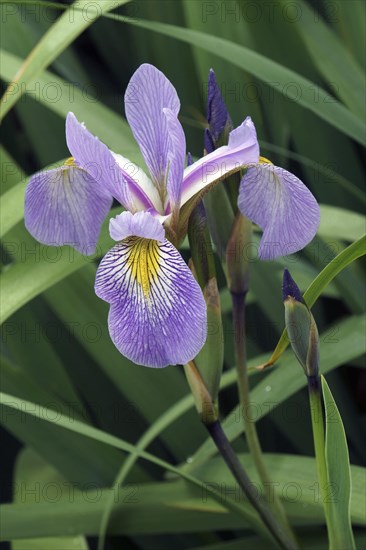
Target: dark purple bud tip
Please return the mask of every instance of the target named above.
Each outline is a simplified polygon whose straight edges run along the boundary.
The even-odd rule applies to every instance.
[[[213,142],[216,143],[228,123],[231,124],[231,120],[227,111],[226,106],[220,91],[214,71],[211,69],[209,73],[208,80],[207,117]]]
[[[299,289],[287,268],[285,268],[283,278],[282,288],[283,296],[283,301],[286,301],[290,297],[299,302],[304,303],[302,295]]]
[[[193,164],[193,160],[192,156],[190,152],[188,152],[187,155],[187,166],[191,166]]]

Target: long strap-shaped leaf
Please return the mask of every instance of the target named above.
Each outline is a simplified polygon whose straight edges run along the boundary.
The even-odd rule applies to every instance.
[[[326,461],[328,482],[326,499],[329,512],[328,525],[330,548],[335,549],[341,549],[346,548],[350,550],[355,549],[355,544],[353,535],[350,515],[351,481],[349,457],[346,436],[341,416],[329,387],[324,377],[322,377],[322,386],[326,417],[325,460]]]
[[[103,16],[159,33],[204,49],[252,74],[290,99],[302,105],[339,130],[362,144],[366,144],[366,140],[362,121],[358,118],[348,109],[315,83],[282,65],[250,49],[221,38],[197,31],[160,22],[141,20],[113,14],[108,14],[105,7],[110,1],[104,0],[103,5]],[[55,3],[53,7],[62,9],[62,5]],[[48,2],[36,2],[47,6]],[[120,4],[125,3],[119,0]],[[80,9],[80,2],[77,8]]]
[[[282,65],[252,50],[224,39],[194,30],[152,21],[146,21],[128,17],[120,18],[110,13],[111,18],[139,27],[158,32],[206,50],[214,55],[218,56],[252,74],[272,87],[277,91],[315,113],[320,118],[326,121],[333,126],[362,144],[366,144],[365,135],[362,121],[334,98],[313,82]]]
[[[127,453],[137,453],[139,457],[151,462],[164,469],[176,474],[197,487],[202,488],[202,482],[197,478],[191,475],[181,471],[176,467],[154,455],[145,451],[141,450],[137,447],[113,435],[62,414],[59,414],[55,421],[53,411],[45,407],[43,407],[8,394],[0,392],[0,402],[3,406],[20,411],[26,411],[25,413],[37,418],[41,418],[54,425],[88,437],[121,450]],[[209,486],[205,488],[211,496],[226,508],[245,518],[251,526],[261,534],[266,535],[260,521],[254,512],[238,503],[228,500],[222,503],[222,497],[221,492]]]
[[[40,72],[51,64],[75,39],[99,17],[104,13],[123,4],[129,2],[129,0],[104,0],[98,4],[87,0],[76,0],[48,30],[30,53],[6,90],[0,104],[0,121],[4,117],[20,98],[26,90],[30,80],[34,79]]]

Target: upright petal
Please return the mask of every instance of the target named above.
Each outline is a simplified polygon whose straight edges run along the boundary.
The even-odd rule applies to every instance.
[[[178,212],[180,204],[182,182],[184,170],[186,151],[186,142],[183,129],[176,115],[169,109],[164,109],[164,115],[166,116],[168,135],[168,166],[167,189],[167,203],[169,200],[169,211]]]
[[[260,226],[263,230],[263,235],[260,243],[259,252],[260,257],[267,260],[293,253],[305,247],[313,238],[317,230],[320,219],[320,210],[315,198],[299,178],[287,171],[271,164],[259,164],[249,168],[242,179],[239,192],[238,205],[241,213]]]
[[[229,173],[248,164],[257,163],[259,159],[259,145],[257,139],[255,127],[250,117],[247,117],[239,127],[230,132],[228,144],[217,149],[211,153],[203,157],[192,165],[187,167],[184,172],[182,188],[181,206],[198,193],[206,189],[214,182],[225,177]]]
[[[163,242],[165,239],[165,232],[161,223],[149,213],[145,212],[139,212],[132,214],[126,211],[118,215],[110,220],[110,235],[113,240],[120,241],[131,236],[144,237],[150,239],[154,239]]]
[[[178,115],[180,104],[175,88],[160,70],[150,64],[142,64],[133,75],[128,85],[125,96],[125,106],[126,116],[135,138],[139,145],[155,185],[163,192],[164,188],[168,161],[169,142],[166,118],[163,112],[164,108],[170,109],[174,115]]]
[[[137,237],[129,237],[118,244],[108,252],[101,262],[97,272],[95,288],[96,294],[110,304],[109,320],[109,329],[112,340],[121,353],[136,363],[150,367],[165,367],[171,364],[183,364],[195,357],[205,343],[207,327],[205,302],[200,288],[179,253],[169,241],[159,242],[153,239]]]
[[[69,112],[66,121],[66,136],[68,148],[75,159],[79,167],[87,171],[100,186],[101,192],[108,193],[121,203],[124,207],[131,211],[153,208],[153,204],[144,191],[140,188],[135,180],[128,172],[128,167],[132,166],[131,162],[116,155],[104,144],[96,137],[91,134],[84,125],[77,120],[74,114]],[[124,160],[126,163],[127,169],[124,169]]]
[[[87,255],[94,253],[102,223],[107,215],[112,203],[112,197],[100,192],[100,186],[85,171],[71,165],[35,174],[30,180],[27,187],[25,197],[25,227],[40,243],[57,246],[67,244]]]

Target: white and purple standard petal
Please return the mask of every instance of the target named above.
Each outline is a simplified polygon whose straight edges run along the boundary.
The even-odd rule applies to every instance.
[[[163,194],[168,163],[169,140],[167,124],[163,109],[170,109],[174,115],[178,115],[180,104],[178,96],[174,87],[161,71],[149,64],[143,64],[136,71],[131,78],[125,94],[125,106],[126,116],[135,138],[140,148],[155,185]]]
[[[25,195],[25,210],[24,219],[27,230],[40,242],[44,244],[58,246],[66,244],[72,246],[85,255],[94,254],[101,226],[109,211],[112,203],[112,197],[101,193],[99,186],[86,172],[72,165],[69,165],[35,174],[28,183]]]
[[[135,363],[156,368],[185,363],[192,359],[199,353],[206,339],[207,325],[205,301],[199,286],[177,250],[168,240],[160,241],[138,237],[130,237],[119,243],[107,253],[101,262],[97,272],[95,287],[96,294],[111,305],[108,320],[111,338],[121,353]]]
[[[153,208],[155,207],[144,191],[138,185],[134,179],[129,173],[128,166],[133,165],[127,160],[127,169],[124,169],[123,164],[118,157],[104,144],[96,137],[89,132],[85,125],[79,122],[76,118],[74,114],[70,112],[67,116],[66,123],[66,133],[67,145],[77,164],[81,168],[87,171],[98,183],[102,193],[108,194],[116,199],[127,209],[131,211]]]
[[[126,211],[111,219],[109,227],[111,238],[116,241],[121,241],[126,238],[131,236],[142,237],[149,239],[154,239],[161,242],[165,241],[165,232],[163,227],[160,222],[149,213],[144,212],[140,212],[133,214]]]
[[[174,212],[178,215],[181,197],[181,189],[185,163],[186,151],[186,142],[183,129],[176,115],[169,109],[164,109],[163,111],[166,118],[168,134],[168,167],[166,207],[169,202],[169,212]]]
[[[263,235],[261,239],[259,250],[259,258],[266,260],[271,260],[280,256],[285,256],[300,250],[306,246],[314,237],[320,221],[320,211],[316,200],[307,187],[293,174],[279,167],[269,164],[258,164],[249,168],[241,181],[238,202],[238,206],[242,214],[260,226],[263,230]]]
[[[249,164],[256,163],[259,161],[259,147],[255,127],[250,117],[247,117],[241,125],[230,132],[228,144],[217,149],[211,153],[203,157],[192,165],[187,167],[184,172],[182,187],[181,207],[188,201],[188,200],[201,191],[208,187],[215,181],[223,178],[229,173],[234,170]]]

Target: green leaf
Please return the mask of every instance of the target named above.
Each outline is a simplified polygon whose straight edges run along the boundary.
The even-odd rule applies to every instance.
[[[39,411],[44,406],[48,407],[48,415],[57,423],[58,415],[65,411],[74,419],[88,421],[83,405],[76,401],[63,401],[48,392],[31,377],[21,369],[1,356],[1,372],[2,388],[14,394],[19,406],[15,409],[1,410],[0,423],[19,440],[34,449],[63,474],[69,481],[86,484],[92,481],[102,486],[107,486],[113,481],[121,461],[121,455],[116,449],[108,448],[99,443],[66,430],[56,431],[43,416],[36,418],[26,413],[27,407],[26,403],[32,403],[33,411]]]
[[[2,506],[2,539],[36,536],[57,536],[67,532],[74,535],[80,534],[97,535],[102,512],[108,500],[114,492],[115,507],[108,530],[109,534],[142,535],[164,533],[177,533],[215,531],[234,529],[246,529],[248,525],[243,518],[227,512],[223,506],[226,501],[239,500],[241,497],[235,489],[235,485],[221,458],[216,458],[208,462],[207,469],[203,468],[203,484],[198,490],[190,486],[183,481],[142,484],[129,484],[118,491],[104,490],[96,499],[96,493],[84,491],[82,495],[76,488],[73,503],[69,499],[70,488],[61,484],[62,495],[58,502],[41,502],[32,505],[24,504],[10,504]],[[293,524],[305,526],[322,525],[324,521],[318,490],[314,482],[316,475],[314,458],[299,456],[264,454],[272,479],[277,480],[273,487],[284,499],[284,503]],[[351,466],[351,474],[355,489],[352,495],[352,516],[356,524],[362,525],[365,523],[362,511],[365,504],[365,470],[359,467]],[[214,502],[208,493],[207,481],[222,487],[222,503]],[[240,459],[254,478],[254,469],[249,455],[240,455]],[[267,548],[262,539],[259,547]]]
[[[1,194],[5,194],[7,190],[11,188],[24,178],[24,173],[20,167],[10,155],[4,147],[0,145],[0,164],[2,168],[1,176]],[[0,223],[2,223],[2,218],[7,215],[6,211],[2,210],[2,215],[0,219]]]
[[[53,411],[43,406],[39,406],[26,400],[18,399],[17,397],[0,392],[0,403],[2,406],[2,412],[5,418],[8,416],[9,409],[15,413],[19,417],[24,415],[40,420],[41,419],[55,427],[68,430],[76,434],[82,435],[95,441],[121,450],[128,453],[137,453],[139,457],[159,466],[163,469],[178,475],[196,487],[202,488],[202,484],[200,480],[195,477],[180,471],[178,468],[150,453],[140,450],[135,446],[122,439],[75,419],[61,413],[58,414],[56,419]],[[228,509],[242,516],[256,530],[261,534],[263,530],[263,526],[256,515],[253,510],[246,505],[239,504],[234,501],[228,501],[222,504]],[[222,503],[222,497],[219,490],[211,487],[207,487],[207,493],[211,495],[217,502]]]
[[[5,234],[24,217],[24,196],[26,185],[28,181],[28,177],[26,179],[18,183],[6,191],[0,198],[0,207],[2,214],[0,221],[0,239]]]
[[[48,486],[53,488],[57,494],[59,488],[65,480],[54,470],[47,465],[39,456],[29,449],[23,449],[17,459],[14,478],[14,501],[23,504],[35,502],[39,501],[40,496],[47,496],[47,491],[41,491],[41,486],[44,487]],[[31,539],[24,539],[12,542],[12,550],[88,550],[89,547],[86,540],[82,535],[75,537],[66,537]],[[32,487],[36,491],[28,490]]]
[[[320,219],[320,225],[317,232],[324,238],[336,239],[348,241],[355,241],[361,238],[365,233],[366,228],[365,217],[362,215],[342,208],[321,204],[320,207],[321,214]]]
[[[348,450],[346,436],[340,414],[329,387],[324,377],[322,377],[322,386],[326,415],[325,458],[327,467],[329,495],[328,496],[328,501],[329,525],[332,527],[329,529],[330,547],[335,550],[348,549],[355,549],[350,513],[351,485],[351,480]]]
[[[154,31],[201,48],[241,68],[267,83],[279,92],[289,95],[288,82],[294,83],[296,92],[291,99],[313,112],[320,118],[326,121],[333,126],[362,144],[366,144],[363,126],[362,122],[350,111],[317,85],[294,71],[257,53],[252,50],[216,36],[172,25],[155,22],[116,16],[110,14],[111,18],[122,21],[131,25]]]
[[[104,0],[103,3],[97,5],[89,2],[89,0],[77,0],[74,4],[70,6],[48,30],[30,53],[20,69],[13,78],[2,98],[1,103],[0,120],[4,117],[20,98],[29,85],[31,81],[38,77],[41,71],[51,64],[71,43],[103,13],[128,2],[130,0]]]
[[[366,252],[366,237],[365,235],[350,245],[333,259],[319,274],[314,280],[303,295],[306,302],[309,308],[312,307],[327,285],[344,269],[353,262],[364,255]],[[270,359],[263,366],[268,366],[274,364],[279,358],[288,346],[289,341],[286,329],[285,329],[282,334],[278,343]]]
[[[321,16],[309,8],[306,2],[298,0],[298,8],[301,12],[301,17],[296,20],[295,24],[308,50],[315,65],[319,70],[330,87],[334,95],[338,96],[349,109],[364,121],[366,115],[365,106],[366,81],[364,73],[361,68],[339,38],[323,20]],[[285,0],[281,0],[283,5]]]
[[[60,78],[54,73],[47,71],[41,71],[35,80],[30,80],[29,85],[31,91],[37,82],[41,89],[48,86],[52,82],[60,92],[58,101],[49,102],[44,94],[37,95],[36,99],[50,110],[65,119],[71,107],[78,118],[86,123],[90,131],[95,134],[111,148],[117,152],[121,152],[125,156],[140,166],[143,161],[137,145],[133,138],[132,133],[125,119],[98,101],[92,101],[93,109],[90,108],[91,104],[77,86]],[[22,64],[22,59],[2,49],[1,52],[0,77],[7,80],[15,69],[19,70]]]

